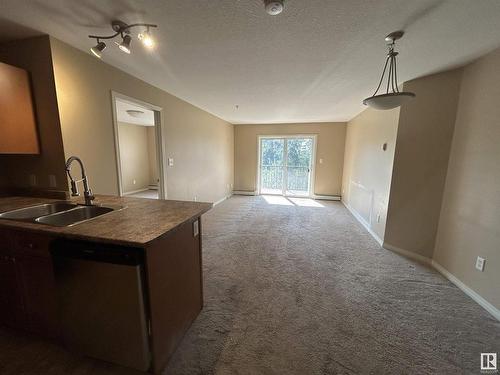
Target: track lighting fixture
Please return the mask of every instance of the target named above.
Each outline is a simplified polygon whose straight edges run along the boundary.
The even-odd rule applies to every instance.
[[[92,54],[98,58],[101,58],[103,50],[106,48],[106,44],[105,43],[98,40],[97,41],[97,45],[91,48],[91,52],[94,53]]]
[[[388,45],[388,52],[382,75],[375,93],[370,97],[363,100],[363,104],[367,105],[375,109],[384,110],[392,109],[398,107],[415,96],[415,94],[411,92],[400,92],[398,87],[396,57],[399,53],[394,50],[395,46],[395,41],[399,39],[404,35],[404,31],[396,31],[386,36],[385,40]],[[389,71],[387,77],[386,93],[377,95],[378,92],[383,82],[386,71],[389,65]]]
[[[146,48],[154,48],[155,43],[150,31],[150,28],[158,27],[155,24],[139,23],[129,25],[121,21],[113,21],[111,24],[114,34],[107,36],[89,35],[89,38],[96,39],[97,43],[96,46],[92,47],[91,51],[94,56],[101,58],[106,45],[102,40],[113,39],[119,36],[123,39],[120,43],[116,42],[120,50],[128,54],[132,53],[130,47],[132,39],[131,33],[131,29],[137,27],[143,27],[146,29],[138,34],[138,38]]]

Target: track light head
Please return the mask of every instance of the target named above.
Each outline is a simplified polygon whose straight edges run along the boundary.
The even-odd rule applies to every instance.
[[[119,48],[121,51],[126,53],[129,54],[131,53],[130,47],[131,39],[130,35],[125,35],[124,37],[123,35],[123,39],[122,43],[119,44]]]
[[[155,42],[150,33],[149,28],[147,30],[142,33],[139,34],[138,37],[141,41],[145,47],[150,48],[154,48]]]
[[[97,42],[96,46],[95,46],[90,49],[94,56],[101,59],[103,50],[106,48],[106,44],[104,42],[100,41]]]

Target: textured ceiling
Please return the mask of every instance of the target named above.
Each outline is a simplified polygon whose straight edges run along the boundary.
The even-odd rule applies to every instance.
[[[500,0],[287,0],[284,13],[274,17],[266,15],[261,0],[158,0],[141,1],[113,0],[0,0],[0,31],[8,33],[2,39],[16,37],[15,23],[21,25],[19,33],[23,37],[32,32],[44,32],[86,51],[93,43],[86,36],[90,33],[108,33],[111,19],[120,19],[126,22],[146,21],[159,24],[159,29],[154,32],[159,46],[153,53],[145,51],[134,39],[132,55],[126,56],[113,46],[106,50],[103,60],[175,95],[232,123],[260,123],[338,121],[349,120],[363,109],[362,98],[371,95],[376,85],[385,57],[384,36],[393,30],[404,29],[407,33],[398,45],[400,82],[463,64],[499,46]]]

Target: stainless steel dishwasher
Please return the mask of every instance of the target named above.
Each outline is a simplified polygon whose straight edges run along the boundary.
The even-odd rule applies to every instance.
[[[99,245],[91,243],[65,240],[55,242],[52,250],[58,294],[61,329],[61,335],[68,348],[86,355],[143,371],[148,371],[151,361],[149,345],[148,322],[146,318],[144,284],[143,252],[139,249],[127,248],[110,245]]]

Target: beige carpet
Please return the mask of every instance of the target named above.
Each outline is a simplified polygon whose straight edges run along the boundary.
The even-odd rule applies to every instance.
[[[302,200],[291,201],[283,198],[234,197],[217,206],[203,218],[205,308],[191,328],[173,357],[165,374],[479,374],[480,352],[500,352],[500,324],[456,287],[433,270],[381,248],[340,203]],[[75,356],[54,345],[0,328],[0,374],[137,374],[131,371],[99,361]]]
[[[298,200],[294,202],[281,198],[242,197],[236,196],[211,210],[204,219],[204,247],[205,309],[194,324],[170,363],[167,374],[438,374],[479,373],[480,352],[500,352],[500,324],[461,291],[435,271],[381,248],[340,202],[317,201],[322,207],[307,207],[316,201]]]

